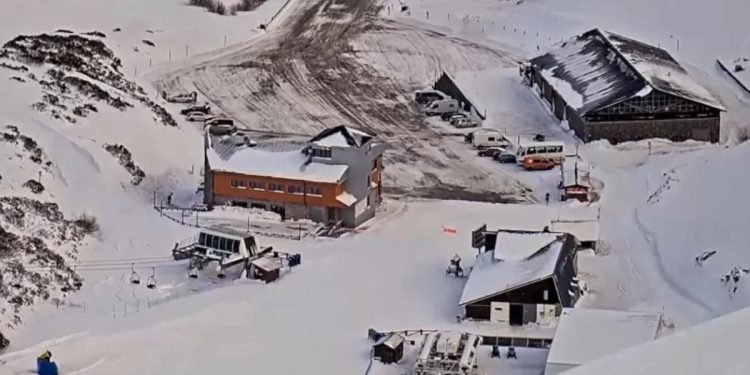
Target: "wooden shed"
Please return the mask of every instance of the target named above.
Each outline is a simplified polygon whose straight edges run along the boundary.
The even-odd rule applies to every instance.
[[[282,267],[281,258],[273,257],[262,257],[251,261],[251,275],[253,279],[262,280],[268,283],[272,282],[279,278],[280,274],[280,270]]]
[[[373,357],[385,364],[396,363],[402,359],[404,346],[404,338],[400,334],[392,333],[392,334],[384,336],[373,345]]]

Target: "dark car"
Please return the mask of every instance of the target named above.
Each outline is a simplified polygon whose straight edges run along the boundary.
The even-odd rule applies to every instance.
[[[498,154],[503,153],[505,150],[501,148],[493,147],[488,147],[490,148],[483,149],[479,151],[478,152],[478,156],[489,157],[493,157]]]
[[[232,126],[234,125],[234,121],[232,119],[228,118],[215,118],[206,122],[206,125],[213,125],[211,126],[218,125],[228,125]]]
[[[494,155],[493,158],[500,163],[515,163],[517,159],[515,155],[511,153],[506,152],[502,152]]]

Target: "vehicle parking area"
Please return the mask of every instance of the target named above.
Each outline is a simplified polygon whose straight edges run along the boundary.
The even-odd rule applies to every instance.
[[[259,43],[244,50],[184,68],[161,77],[155,84],[162,90],[180,93],[199,92],[199,102],[209,101],[213,109],[234,120],[236,129],[246,131],[253,140],[261,136],[311,136],[329,126],[346,124],[374,134],[388,145],[384,158],[383,194],[390,196],[499,202],[538,201],[538,176],[531,177],[522,168],[477,156],[477,150],[464,142],[464,135],[480,127],[497,130],[508,136],[542,134],[552,135],[559,126],[536,100],[532,91],[521,83],[516,58],[509,53],[426,30],[369,17],[377,9],[372,2],[342,3],[348,12],[363,15],[344,31],[337,22],[322,22],[315,27],[307,27],[307,12],[295,12],[269,32],[268,39],[279,39],[274,43]],[[480,123],[471,119],[457,121],[452,125],[436,117],[426,117],[423,105],[414,101],[414,90],[430,87],[435,76],[441,72],[473,72],[477,82],[491,82],[500,88],[499,94],[482,95],[481,100],[487,103],[488,117]],[[336,9],[310,7],[319,11],[315,17],[325,20],[334,19]],[[339,42],[323,48],[321,44],[335,37]],[[472,87],[473,92],[492,91],[487,87]],[[494,76],[497,67],[503,67],[500,77]],[[533,174],[544,175],[552,173],[544,171]]]

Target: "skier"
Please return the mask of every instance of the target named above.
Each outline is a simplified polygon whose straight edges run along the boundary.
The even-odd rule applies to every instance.
[[[546,193],[545,195],[546,205],[549,205],[550,197],[550,193]]]
[[[167,198],[167,202],[168,206],[171,206],[172,204],[172,199],[173,193],[170,193]]]
[[[58,370],[57,366],[55,362],[51,361],[51,356],[52,356],[51,352],[47,350],[40,355],[37,359],[37,375],[58,375]]]

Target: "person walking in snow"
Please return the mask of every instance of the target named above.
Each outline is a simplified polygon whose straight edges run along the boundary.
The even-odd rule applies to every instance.
[[[546,205],[549,205],[550,197],[550,193],[546,193],[545,196]]]
[[[56,363],[51,360],[51,355],[52,357],[51,351],[47,350],[40,355],[37,359],[37,375],[58,375],[58,369]]]

